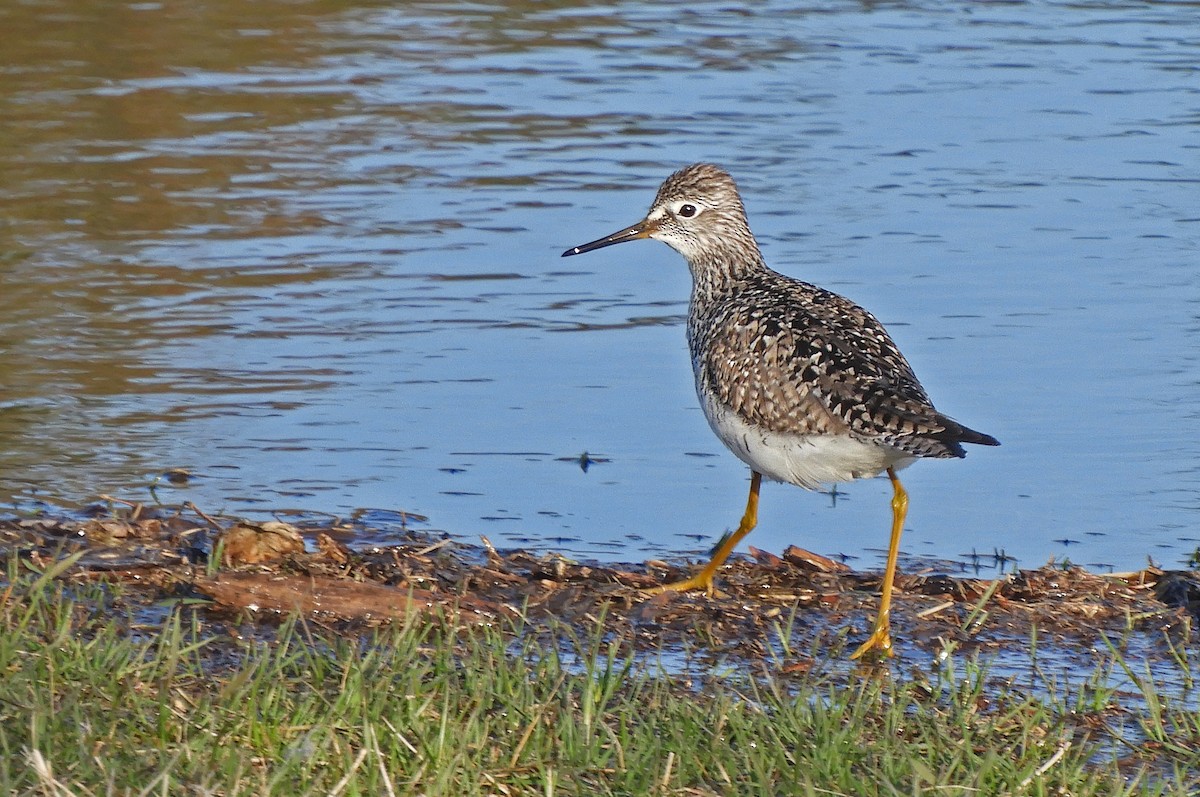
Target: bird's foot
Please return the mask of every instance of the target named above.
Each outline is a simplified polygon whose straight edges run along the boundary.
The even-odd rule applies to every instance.
[[[713,573],[706,568],[690,578],[685,579],[642,590],[644,594],[656,595],[671,592],[682,592],[703,589],[708,597],[713,597],[715,590]]]
[[[886,621],[876,624],[870,636],[851,654],[850,658],[856,660],[865,658],[869,660],[884,658],[889,658],[895,655],[890,634],[890,625]]]

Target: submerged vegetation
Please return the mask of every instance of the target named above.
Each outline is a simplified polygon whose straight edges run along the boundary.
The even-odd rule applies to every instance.
[[[245,613],[218,615],[186,598],[161,605],[151,623],[144,608],[134,613],[121,585],[69,577],[75,555],[40,568],[11,557],[0,605],[0,791],[19,795],[200,794],[465,795],[953,794],[1188,795],[1200,790],[1200,724],[1186,651],[1177,648],[1175,683],[1167,690],[1110,646],[1087,681],[1032,691],[991,675],[976,658],[951,654],[936,671],[898,677],[888,670],[809,667],[748,675],[735,667],[699,686],[628,653],[600,615],[583,632],[567,625],[523,628],[521,618],[465,627],[450,614],[417,616],[376,628],[323,625],[294,617],[278,623],[249,622]]]

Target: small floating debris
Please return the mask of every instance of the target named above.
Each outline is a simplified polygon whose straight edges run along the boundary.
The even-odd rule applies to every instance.
[[[578,464],[582,471],[587,473],[592,464],[605,464],[610,462],[610,458],[600,457],[592,457],[586,450],[576,457],[558,457],[555,461]]]

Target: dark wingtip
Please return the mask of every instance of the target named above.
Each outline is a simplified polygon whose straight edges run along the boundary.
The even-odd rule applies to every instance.
[[[978,440],[967,441],[983,445],[992,446],[1000,446],[1001,444],[997,439],[989,435],[984,434],[980,434]]]
[[[995,438],[987,434],[976,431],[960,425],[958,429],[957,442],[964,443],[991,446],[999,446],[1000,442]]]
[[[987,434],[968,428],[942,415],[941,420],[945,428],[937,437],[950,447],[957,457],[962,457],[967,454],[961,447],[962,443],[990,446],[999,446],[1000,442],[995,438]]]

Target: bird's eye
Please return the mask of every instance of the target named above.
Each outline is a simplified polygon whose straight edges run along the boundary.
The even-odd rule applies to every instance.
[[[698,212],[696,206],[691,204],[684,204],[678,209],[678,214],[685,218],[691,218]]]

